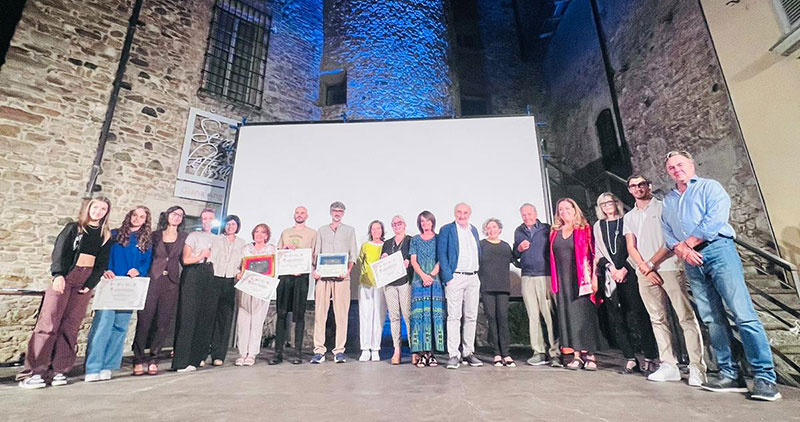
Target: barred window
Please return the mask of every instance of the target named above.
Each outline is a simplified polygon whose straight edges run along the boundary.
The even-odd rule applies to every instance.
[[[265,71],[271,19],[266,10],[262,10],[258,3],[251,0],[217,0],[214,7],[203,72],[203,90],[224,97],[233,101],[260,107],[263,94]]]

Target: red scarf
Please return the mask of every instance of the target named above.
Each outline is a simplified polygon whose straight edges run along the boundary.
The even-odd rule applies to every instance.
[[[576,266],[579,290],[591,289],[591,285],[594,273],[594,243],[592,237],[592,227],[588,225],[584,227],[575,227],[573,234],[575,249]],[[553,293],[557,293],[559,288],[558,276],[555,259],[553,253],[553,244],[555,237],[562,232],[559,230],[555,230],[550,233],[550,255],[551,277],[551,286]],[[591,293],[591,298],[592,302],[597,304],[595,294]]]

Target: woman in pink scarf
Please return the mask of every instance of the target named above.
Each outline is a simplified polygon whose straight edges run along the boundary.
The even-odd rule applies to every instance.
[[[575,358],[566,367],[573,370],[582,369],[596,371],[597,367],[594,351],[598,350],[601,344],[599,324],[595,304],[595,294],[597,290],[597,280],[594,271],[594,244],[592,238],[592,229],[579,207],[571,198],[564,198],[557,202],[555,221],[551,228],[550,243],[550,256],[552,289],[556,296],[560,343],[563,349],[573,349]]]

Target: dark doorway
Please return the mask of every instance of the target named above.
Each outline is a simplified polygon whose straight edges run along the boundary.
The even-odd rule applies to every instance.
[[[629,152],[619,145],[613,116],[610,109],[605,109],[600,112],[595,124],[600,146],[603,166],[605,170],[614,173],[622,178],[626,178],[631,175],[632,165]]]

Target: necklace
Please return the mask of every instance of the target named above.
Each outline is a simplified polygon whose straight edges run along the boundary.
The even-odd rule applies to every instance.
[[[617,254],[618,247],[617,249],[617,243],[616,243],[619,230],[618,231],[618,225],[615,226],[613,242],[610,235],[610,223],[606,219],[606,226],[607,238],[609,241],[609,251],[613,257]],[[615,220],[618,221],[620,220]]]
[[[392,251],[393,253],[399,251],[397,250],[401,250],[403,245],[405,241],[405,237],[403,237],[403,238],[400,243],[401,244],[396,244],[393,238],[391,245],[392,245]]]

